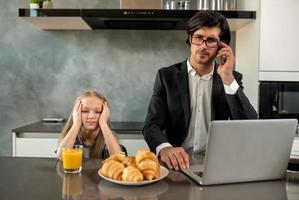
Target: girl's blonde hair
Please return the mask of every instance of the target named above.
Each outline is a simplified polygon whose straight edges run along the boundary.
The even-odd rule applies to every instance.
[[[99,156],[102,157],[102,153],[104,149],[105,145],[105,143],[102,131],[99,127],[99,131],[96,141],[92,150],[90,153],[90,157],[93,158],[99,158]],[[93,91],[88,91],[84,93],[77,98],[74,104],[75,105],[77,101],[87,97],[97,97],[102,100],[107,102],[108,105],[108,103],[107,99],[100,93]],[[64,127],[59,137],[60,141],[65,137],[73,125],[73,119],[72,114],[73,110],[72,110]],[[80,130],[78,136],[79,138],[80,136],[83,142],[83,139],[81,129]],[[108,120],[108,125],[110,128],[110,120]]]

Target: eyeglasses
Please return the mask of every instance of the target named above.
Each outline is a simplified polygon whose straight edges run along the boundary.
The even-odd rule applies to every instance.
[[[220,41],[218,39],[214,38],[210,38],[204,39],[201,37],[196,36],[192,36],[191,39],[191,43],[197,45],[201,45],[204,41],[206,45],[206,46],[212,48],[218,48],[220,44]]]

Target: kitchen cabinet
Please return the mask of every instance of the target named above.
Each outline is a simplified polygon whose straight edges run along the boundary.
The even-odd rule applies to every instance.
[[[298,134],[295,136],[298,136],[294,138],[294,140],[291,153],[291,158],[293,158],[299,160],[299,131],[299,127],[297,132]]]
[[[29,135],[31,133],[24,133],[21,137],[16,135],[16,133],[13,133],[14,142],[13,149],[13,156],[20,157],[56,157],[55,151],[57,148],[59,142],[58,139],[59,134],[55,133],[48,133],[46,137],[44,133],[36,133]],[[137,134],[131,133],[125,134],[121,133],[123,134],[119,134],[119,143],[126,147],[128,155],[134,156],[138,150],[143,149],[149,149],[141,134]]]
[[[260,33],[260,56],[259,75],[259,79],[265,81],[299,81],[299,65],[297,59],[299,55],[298,47],[299,45],[299,28],[298,24],[299,14],[299,4],[298,0],[286,0],[282,1],[262,0],[261,2]]]
[[[55,150],[57,149],[58,143],[58,139],[54,137],[59,135],[54,133],[49,135],[50,136],[45,138],[41,135],[43,135],[43,133],[36,133],[30,137],[27,136],[19,137],[13,136],[14,140],[13,151],[13,156],[20,157],[56,157]]]
[[[45,123],[41,121],[18,128],[12,130],[12,136],[13,156],[20,157],[56,157],[55,151],[58,145],[58,140],[59,134],[63,127],[65,123]],[[137,122],[112,122],[112,128],[118,135],[119,139],[119,143],[126,147],[127,151],[129,155],[135,155],[137,150],[144,149],[149,149],[145,141],[141,132],[143,123]]]

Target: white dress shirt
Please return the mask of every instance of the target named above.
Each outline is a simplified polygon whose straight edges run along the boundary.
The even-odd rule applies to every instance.
[[[208,132],[208,127],[211,120],[211,103],[212,83],[212,79],[214,70],[214,66],[209,73],[202,76],[199,76],[189,62],[187,60],[187,65],[189,88],[190,106],[191,116],[189,125],[188,134],[185,140],[182,145],[186,151],[191,152],[198,153],[205,150],[206,143]]]

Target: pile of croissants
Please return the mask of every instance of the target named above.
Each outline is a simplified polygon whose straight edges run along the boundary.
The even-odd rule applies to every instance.
[[[116,154],[112,155],[104,161],[102,167],[99,171],[100,174],[108,178],[121,181],[125,181],[138,182],[146,180],[152,180],[156,179],[160,177],[160,165],[157,158],[155,154],[147,150],[139,150],[135,157],[127,156],[123,154]]]

